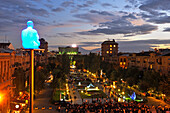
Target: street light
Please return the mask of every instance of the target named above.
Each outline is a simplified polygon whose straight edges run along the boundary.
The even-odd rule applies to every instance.
[[[0,94],[0,101],[1,103],[3,96],[2,98],[2,94]]]

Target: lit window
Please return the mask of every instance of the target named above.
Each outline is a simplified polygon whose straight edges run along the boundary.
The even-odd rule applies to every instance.
[[[124,61],[124,66],[126,64]]]
[[[151,64],[150,67],[151,70],[153,68]]]
[[[109,51],[106,52],[109,53]]]
[[[109,52],[112,53],[112,51]]]
[[[122,65],[122,62],[120,62],[120,65]]]
[[[109,46],[112,47],[112,45]]]
[[[116,45],[113,46],[116,47]]]
[[[112,50],[112,48],[109,49]]]

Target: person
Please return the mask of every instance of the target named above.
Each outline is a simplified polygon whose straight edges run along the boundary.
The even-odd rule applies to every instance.
[[[33,25],[33,20],[32,22],[31,20],[27,22],[27,28],[23,30],[22,31],[21,35],[22,41],[22,45],[24,49],[39,49],[40,44],[38,32],[34,29],[33,30],[34,23]]]

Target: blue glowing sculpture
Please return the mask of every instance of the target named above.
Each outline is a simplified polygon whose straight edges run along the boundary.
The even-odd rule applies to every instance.
[[[134,91],[132,95],[129,95],[132,100],[135,100],[136,99],[136,95]]]
[[[38,32],[34,29],[33,30],[33,25],[34,25],[32,21],[28,21],[27,24],[27,28],[23,30],[22,31],[21,35],[22,41],[22,45],[24,49],[39,49],[40,44]]]

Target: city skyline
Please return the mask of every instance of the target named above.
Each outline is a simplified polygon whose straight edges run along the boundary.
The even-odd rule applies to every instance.
[[[48,42],[49,46],[49,50],[55,50],[60,46],[70,46],[73,44],[77,44],[81,48],[88,50],[97,49],[101,49],[101,43],[106,40],[111,39],[109,40],[115,39],[115,41],[119,43],[119,52],[138,52],[144,50],[149,50],[152,48],[170,48],[170,42],[169,38],[170,30],[170,13],[169,0],[128,0],[107,0],[103,1],[99,0],[61,0],[57,1],[47,0],[33,0],[29,1],[23,0],[22,1],[18,0],[13,1],[11,0],[1,0],[0,9],[0,41],[8,40],[14,45],[15,49],[21,47],[20,36],[22,30],[26,28],[26,23],[29,19],[33,21],[38,32],[39,32],[40,38],[44,38]]]

